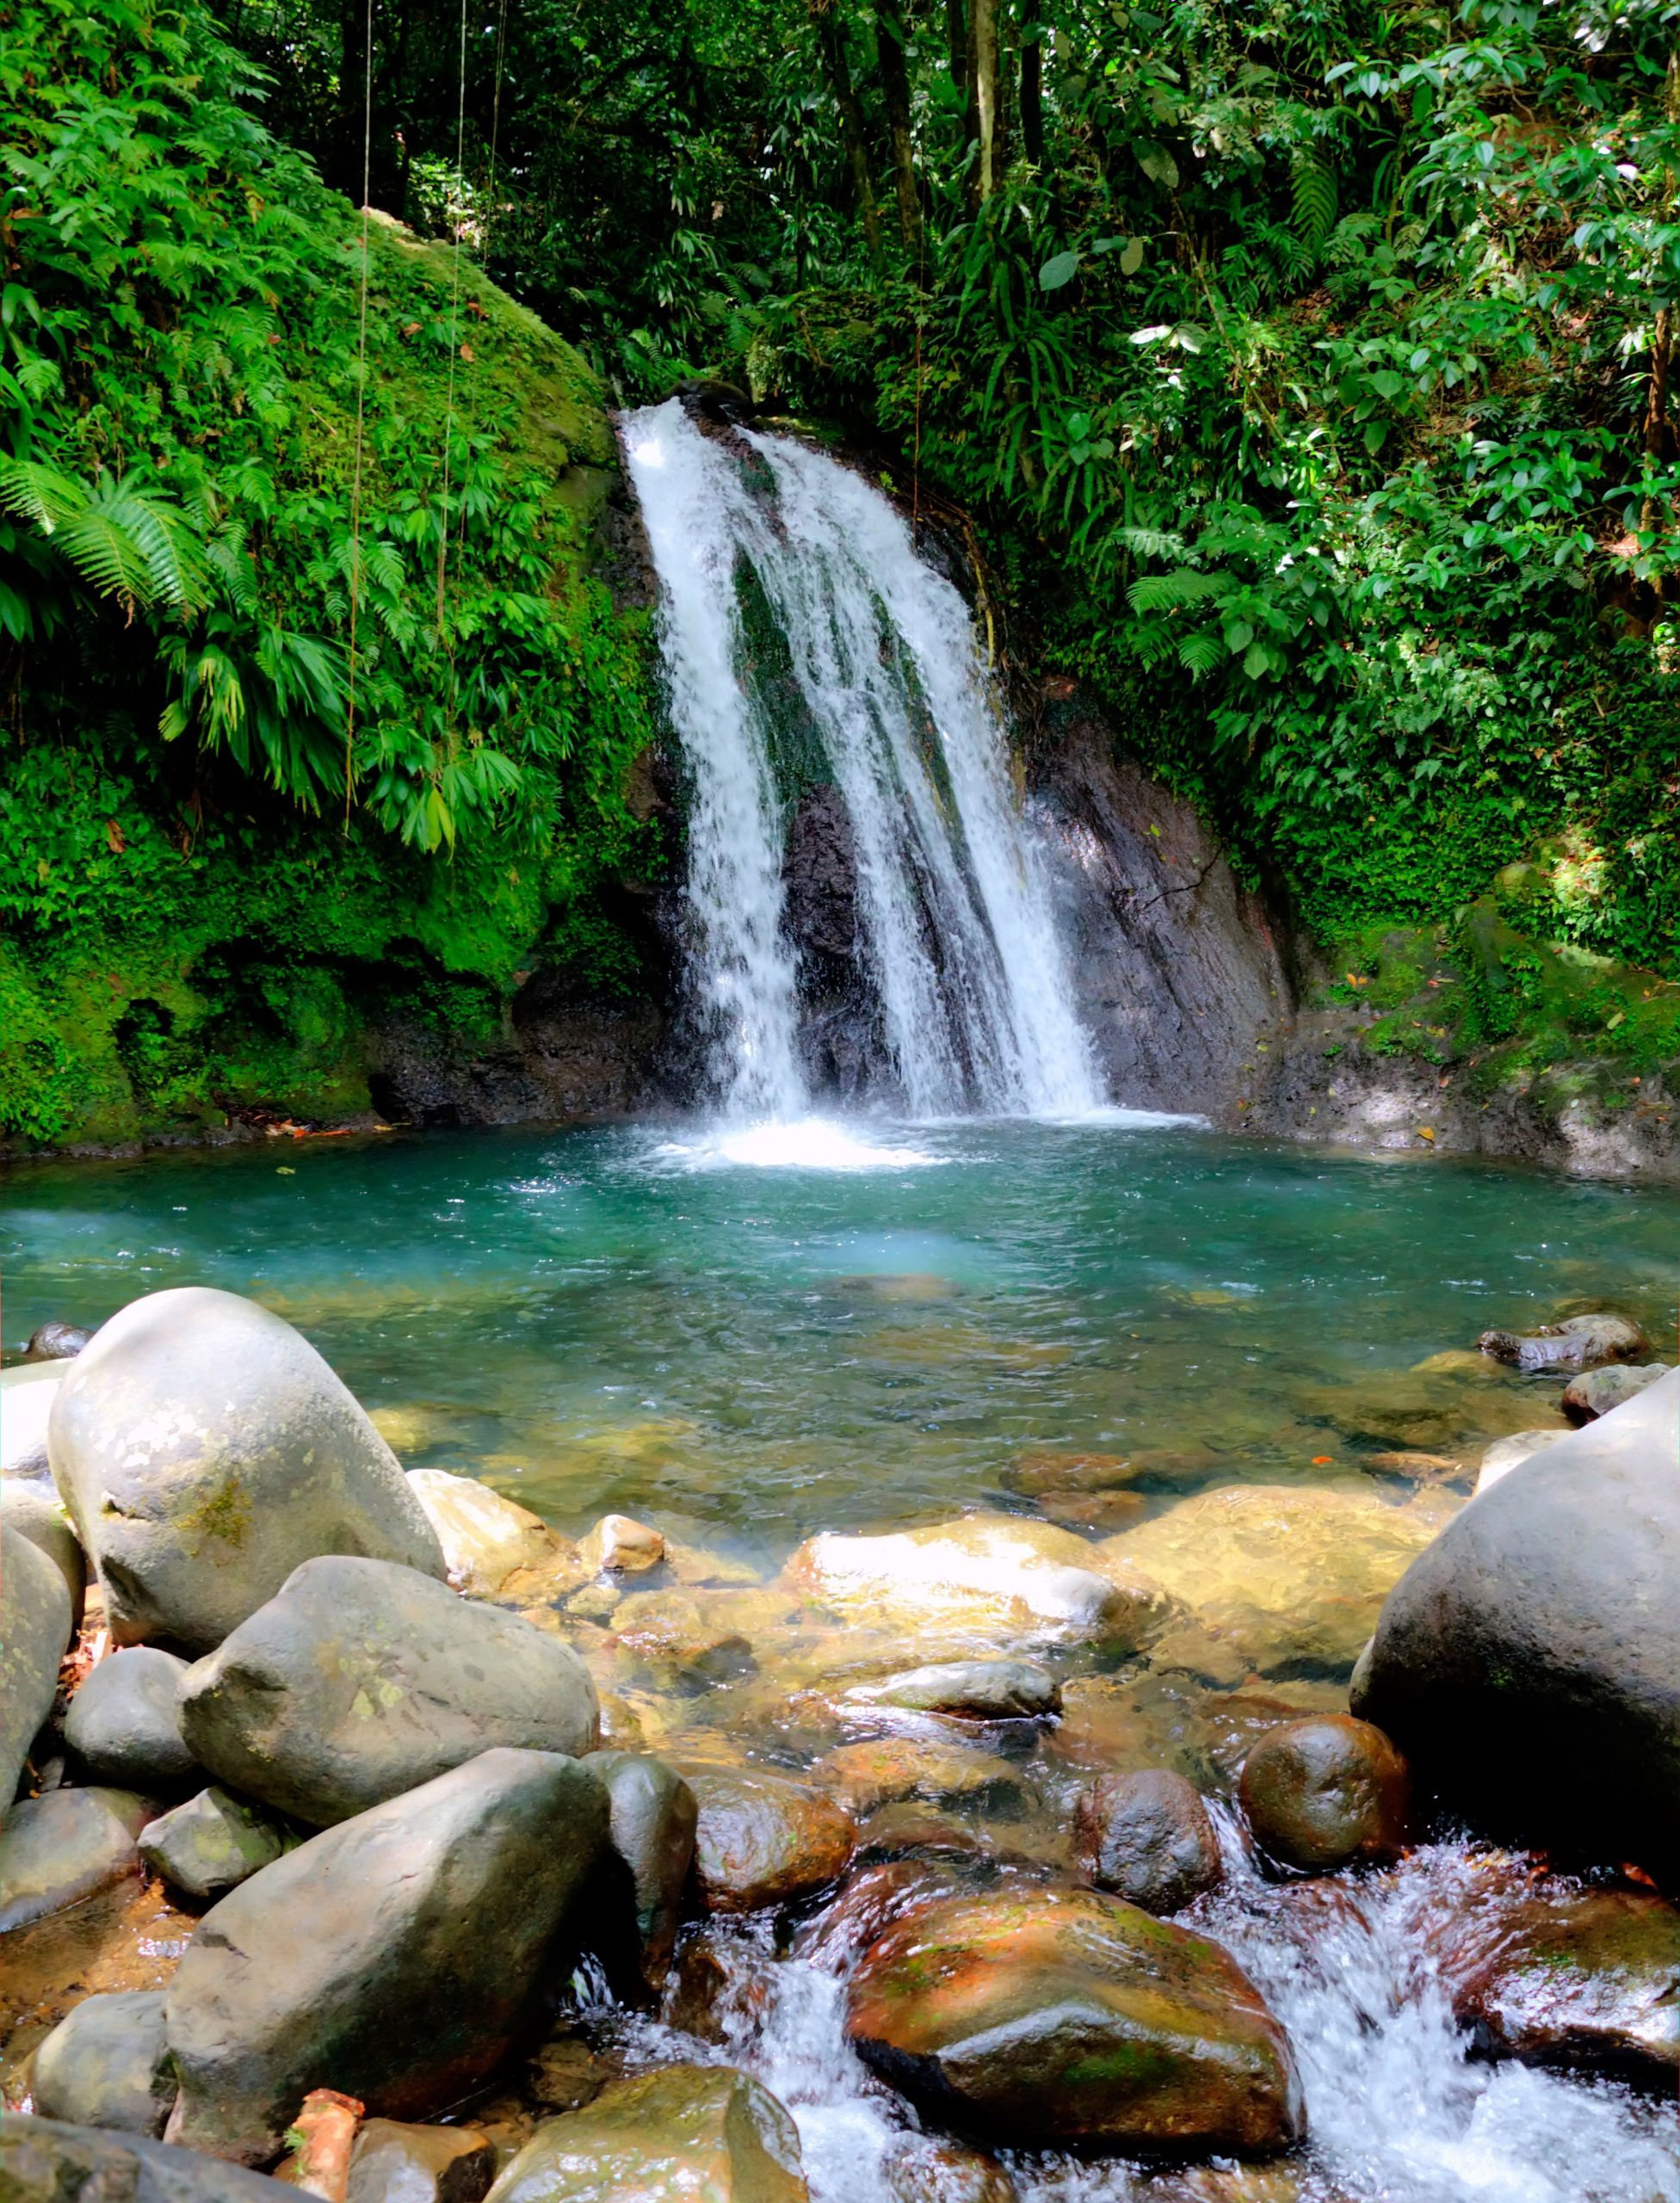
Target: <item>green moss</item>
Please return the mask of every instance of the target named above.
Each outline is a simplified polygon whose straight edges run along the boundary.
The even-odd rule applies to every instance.
[[[237,1472],[230,1472],[197,1505],[177,1517],[176,1525],[191,1552],[195,1554],[212,1539],[242,1550],[249,1535],[254,1516],[250,1498]]]

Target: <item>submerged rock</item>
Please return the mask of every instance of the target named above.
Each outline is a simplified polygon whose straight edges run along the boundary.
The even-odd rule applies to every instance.
[[[15,1804],[0,1836],[0,1934],[63,1910],[140,1869],[137,1838],[155,1811],[151,1804],[125,1790],[104,1788],[60,1789]]]
[[[591,1575],[603,1572],[630,1574],[645,1572],[661,1565],[666,1559],[666,1541],[659,1531],[625,1515],[614,1514],[602,1517],[578,1544],[579,1558]]]
[[[188,1663],[156,1647],[138,1647],[115,1652],[90,1669],[72,1699],[65,1721],[65,1741],[83,1768],[96,1780],[176,1795],[196,1771],[193,1754],[182,1734],[177,1691],[188,1670]]]
[[[751,1672],[757,1664],[753,1645],[737,1626],[730,1612],[684,1592],[644,1591],[614,1600],[608,1610],[615,1634],[658,1675],[681,1686],[696,1686],[725,1682]]]
[[[21,1530],[0,1521],[0,1824],[6,1823],[30,1745],[51,1712],[56,1697],[59,1667],[72,1631],[71,1599],[62,1576],[52,1560]]]
[[[1356,1862],[1372,1863],[1393,1860],[1409,1838],[1412,1811],[1411,1782],[1406,1763],[1387,1736],[1368,1724],[1346,1716],[1320,1716],[1284,1723],[1267,1731],[1250,1750],[1242,1768],[1239,1801],[1257,1842],[1272,1859],[1295,1868],[1320,1873]]]
[[[1010,2175],[997,2160],[976,2150],[918,2134],[905,2134],[890,2142],[882,2166],[886,2203],[1017,2203],[1018,2191]]]
[[[699,1806],[695,1854],[697,1879],[707,1910],[719,1913],[744,1913],[806,1897],[838,1879],[851,1858],[857,1832],[850,1813],[821,1791],[762,1770],[693,1770],[688,1777]]]
[[[442,1551],[450,1583],[476,1597],[491,1597],[520,1569],[540,1568],[562,1543],[540,1517],[478,1481],[435,1469],[408,1471],[408,1482],[424,1510]]]
[[[578,1762],[553,1753],[497,1749],[322,1834],[250,1878],[204,1916],[166,1994],[167,2037],[182,2089],[171,2136],[207,2153],[257,2163],[273,2155],[303,2095],[322,2085],[355,2095],[376,2115],[423,2118],[448,2106],[491,2070],[534,2021],[540,2002],[589,1928],[577,1913],[608,1837],[607,1793]]]
[[[1524,1894],[1490,1907],[1479,1928],[1443,1958],[1455,2015],[1483,2052],[1540,2064],[1587,2068],[1672,2090],[1680,2076],[1680,1910],[1659,1898],[1623,1891],[1574,1889]]]
[[[1492,1443],[1482,1456],[1474,1490],[1477,1496],[1489,1489],[1520,1465],[1568,1434],[1567,1428],[1548,1427],[1516,1433]]]
[[[436,1539],[395,1457],[340,1379],[297,1330],[257,1304],[213,1288],[170,1288],[132,1303],[108,1321],[67,1370],[51,1415],[48,1440],[54,1478],[103,1586],[108,1620],[118,1645],[159,1637],[195,1651],[209,1650],[273,1595],[301,1562],[321,1553],[357,1554],[408,1565],[441,1578],[445,1563]]]
[[[1009,1761],[965,1744],[902,1737],[886,1737],[840,1746],[817,1761],[809,1770],[810,1780],[854,1815],[867,1814],[885,1805],[913,1799],[936,1805],[984,1805],[996,1811],[1019,1811],[1026,1801],[1026,1787],[1021,1770]]]
[[[1639,1366],[1618,1365],[1589,1371],[1572,1379],[1564,1389],[1560,1404],[1564,1416],[1572,1425],[1579,1426],[1595,1420],[1636,1396],[1670,1371],[1672,1365],[1655,1362]]]
[[[390,1562],[330,1556],[304,1563],[268,1602],[188,1671],[182,1685],[182,1730],[200,1762],[225,1784],[317,1826],[343,1820],[500,1745],[577,1756],[599,1743],[597,1700],[587,1670],[574,1649],[511,1613],[458,1596],[442,1583]]]
[[[495,2177],[496,2151],[487,2137],[474,2128],[411,2124],[375,2118],[363,2120],[357,2132],[349,2166],[347,2203],[480,2203]]]
[[[1201,1795],[1185,1776],[1170,1770],[1152,1769],[1101,1776],[1081,1793],[1076,1808],[1073,1834],[1074,1860],[1096,1885],[1155,1915],[1174,1914],[1219,1882],[1222,1867],[1217,1836]]]
[[[977,1659],[930,1664],[896,1674],[878,1683],[854,1687],[845,1695],[851,1701],[987,1721],[1040,1718],[1060,1712],[1062,1699],[1060,1685],[1049,1669],[1027,1660]]]
[[[796,2128],[779,2101],[751,2076],[729,2067],[678,2064],[643,2074],[608,2087],[589,2105],[543,2125],[509,2164],[490,2192],[494,2203],[808,2203]]]
[[[7,2203],[296,2203],[297,2191],[254,2171],[208,2159],[192,2150],[176,2147],[142,2136],[104,2132],[45,2118],[0,2114],[0,2194]]]
[[[1249,1979],[1220,1947],[1096,1891],[1048,1888],[944,1897],[904,1914],[862,1959],[849,1985],[848,2034],[873,2066],[940,2119],[1028,2147],[1079,2145],[1261,2155],[1288,2145],[1304,2127],[1300,2089],[1286,2037]]]
[[[205,1901],[220,1897],[281,1856],[296,1841],[283,1826],[264,1812],[213,1786],[148,1824],[140,1839],[139,1850],[143,1863],[188,1898]]]
[[[612,1848],[631,1878],[642,1977],[647,1987],[656,1988],[669,1966],[673,1953],[684,1891],[695,1860],[698,1807],[693,1790],[673,1768],[658,1758],[614,1750],[596,1750],[584,1762],[607,1790],[609,1801],[609,1837]]]
[[[1492,1359],[1531,1372],[1588,1370],[1607,1363],[1632,1362],[1648,1351],[1648,1342],[1637,1324],[1611,1313],[1577,1315],[1553,1325],[1541,1325],[1531,1335],[1491,1329],[1477,1340],[1478,1349]]]
[[[29,2084],[34,2108],[41,2116],[88,2126],[160,2137],[177,2090],[165,2040],[162,1991],[132,1991],[90,1995],[77,2005],[34,2051]]]
[[[1384,1606],[1356,1712],[1378,1724],[1451,1800],[1485,1821],[1552,1844],[1580,1843],[1593,1858],[1636,1861],[1660,1877],[1680,1877],[1680,1488],[1675,1438],[1680,1422],[1680,1372],[1674,1372],[1602,1419],[1568,1435],[1471,1503],[1407,1571]]]
[[[801,1545],[788,1564],[788,1580],[807,1595],[843,1615],[891,1632],[948,1631],[995,1643],[1092,1639],[1118,1651],[1136,1650],[1158,1625],[1163,1604],[1157,1589],[1131,1571],[1122,1558],[1051,1524],[1007,1515],[976,1515],[923,1529],[871,1537],[821,1533]]]
[[[1103,1542],[1098,1551],[1130,1562],[1192,1611],[1195,1628],[1227,1646],[1240,1664],[1232,1675],[1210,1666],[1211,1651],[1190,1646],[1183,1663],[1218,1680],[1235,1682],[1250,1668],[1271,1676],[1349,1670],[1374,1627],[1385,1595],[1444,1519],[1440,1501],[1389,1506],[1368,1488],[1236,1484],[1191,1495],[1136,1530]],[[1158,1664],[1177,1664],[1172,1632],[1154,1650]]]

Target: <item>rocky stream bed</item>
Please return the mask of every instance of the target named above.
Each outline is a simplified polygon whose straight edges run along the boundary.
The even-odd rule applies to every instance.
[[[1,1380],[0,1725],[0,2196],[257,2202],[270,2174],[337,2203],[622,2203],[1152,2198],[1152,2203],[1652,2203],[1671,2192],[1680,1954],[1680,1598],[1679,1379],[1628,1320],[1593,1314],[1447,1351],[1498,1430],[1481,1464],[1397,1448],[1383,1474],[1309,1485],[1210,1483],[1140,1521],[1124,1458],[1038,1448],[1013,1473],[1017,1512],[977,1512],[899,1531],[810,1535],[775,1575],[623,1514],[572,1540],[479,1480],[401,1463],[340,1379],[290,1324],[238,1294],[186,1287],[133,1300],[92,1335],[48,1326]],[[1548,1422],[1510,1433],[1513,1372],[1546,1373]]]

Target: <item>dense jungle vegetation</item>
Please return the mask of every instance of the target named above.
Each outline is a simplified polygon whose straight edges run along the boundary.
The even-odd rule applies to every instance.
[[[635,945],[612,917],[612,884],[658,863],[625,791],[650,726],[641,617],[614,608],[587,552],[611,454],[605,411],[709,373],[860,441],[911,497],[968,515],[1017,669],[1088,682],[1147,758],[1214,817],[1240,865],[1288,886],[1309,931],[1400,1003],[1443,946],[1464,975],[1458,1014],[1473,1039],[1533,1029],[1546,1046],[1673,1050],[1673,997],[1622,968],[1679,975],[1677,450],[1671,396],[1680,252],[1680,6],[1658,4],[1113,0],[222,0],[219,13],[127,0],[8,0],[1,6],[0,594],[7,720],[0,792],[0,1130],[37,1138],[192,1117],[236,1095],[348,1107],[358,1018],[385,989],[487,1027],[534,955],[559,960],[589,987],[638,985]]]

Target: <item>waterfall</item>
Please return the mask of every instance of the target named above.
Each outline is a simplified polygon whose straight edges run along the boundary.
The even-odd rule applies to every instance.
[[[1036,839],[1016,799],[1004,731],[960,594],[917,555],[908,527],[887,499],[856,472],[788,437],[744,429],[726,442],[707,435],[675,400],[627,416],[621,430],[660,584],[659,634],[672,719],[691,778],[689,887],[694,976],[716,1088],[728,1116],[748,1120],[798,1117],[811,1103],[800,1064],[798,962],[784,920],[783,855],[795,741],[781,724],[796,699],[805,770],[832,781],[852,827],[862,947],[898,1087],[911,1115],[1079,1114],[1102,1101],[1086,1036],[1078,1022]],[[787,664],[780,697],[744,606],[749,588],[771,623]]]

